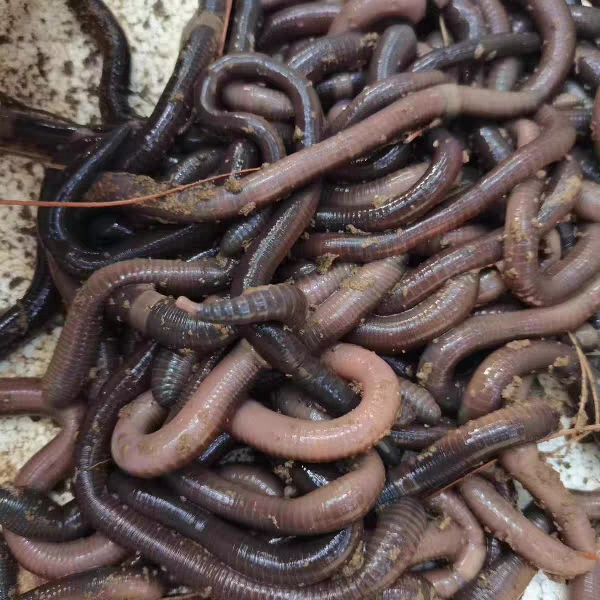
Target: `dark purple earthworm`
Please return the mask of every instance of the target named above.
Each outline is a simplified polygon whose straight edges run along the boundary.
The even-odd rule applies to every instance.
[[[453,383],[453,371],[462,358],[477,350],[496,346],[511,340],[550,335],[574,329],[593,315],[600,305],[600,277],[596,276],[575,295],[562,303],[551,307],[523,310],[508,313],[474,316],[430,344],[422,355],[419,364],[419,378],[422,385],[431,392],[442,407],[450,410],[457,409],[457,390]]]
[[[374,309],[384,296],[400,281],[406,270],[406,257],[400,256],[372,262],[359,268],[352,276],[342,282],[339,290],[335,292],[310,314],[300,328],[299,337],[311,352],[315,353],[334,344],[357,325],[364,316]]]
[[[358,344],[375,351],[391,354],[399,353],[424,345],[463,321],[467,318],[475,304],[477,297],[479,283],[477,274],[468,273],[447,281],[442,288],[414,307],[396,315],[368,317],[346,337],[347,341]],[[400,285],[405,285],[401,280]]]
[[[401,18],[409,20],[414,24],[418,23],[425,16],[426,4],[425,0],[351,0],[344,5],[340,14],[334,19],[328,32],[329,35],[339,34],[344,32],[363,29],[380,20],[392,18]]]
[[[193,88],[200,75],[217,54],[219,42],[227,25],[224,21],[227,10],[227,0],[207,0],[196,12],[184,30],[178,59],[173,72],[153,112],[138,132],[133,136],[124,149],[119,168],[132,173],[143,173],[151,171],[165,151],[169,149],[174,139],[190,118],[193,102]]]
[[[344,416],[328,421],[301,421],[275,412],[252,400],[245,401],[231,418],[228,428],[234,437],[270,455],[310,462],[329,462],[357,455],[366,451],[381,439],[390,428],[401,407],[400,387],[397,379],[390,367],[373,353],[356,346],[340,344],[323,355],[324,364],[345,379],[357,379],[363,390],[362,400],[356,408]],[[340,438],[339,431],[344,431],[344,436]]]
[[[262,10],[260,0],[244,0],[239,2],[235,2],[228,29],[227,53],[248,52],[254,50],[262,18]]]
[[[128,98],[130,91],[130,51],[126,36],[114,15],[102,0],[69,0],[68,6],[76,15],[82,26],[83,30],[92,34],[100,47],[103,57],[102,74],[99,89],[100,110],[103,121],[110,123],[118,123],[138,117],[129,105]]]
[[[581,193],[575,205],[574,210],[577,216],[586,221],[598,223],[600,222],[600,185],[589,180],[585,180],[582,182]]]
[[[338,75],[334,75],[327,79],[318,83],[315,88],[318,96],[324,106],[330,106],[339,100],[351,99],[364,88],[366,81],[366,72],[362,71],[357,72],[343,73]]]
[[[337,35],[323,37],[316,40],[308,46],[289,58],[287,62],[288,66],[314,83],[321,81],[328,75],[348,69],[358,69],[370,61],[379,36],[373,33],[361,34],[354,31]]]
[[[500,130],[497,126],[490,123],[483,123],[474,128],[470,136],[470,146],[474,152],[479,163],[485,170],[489,170],[508,158],[513,151],[513,147],[510,138]]]
[[[578,37],[590,38],[594,40],[600,36],[600,11],[598,8],[594,8],[581,6],[573,6],[569,9],[573,20]]]
[[[600,84],[600,53],[595,46],[585,43],[581,43],[577,46],[575,58],[575,74],[579,82],[592,89],[592,93],[596,92]]]
[[[303,292],[310,306],[316,307],[322,303],[341,287],[340,285],[356,272],[357,265],[350,263],[336,263],[324,273],[317,272],[298,277],[293,284]]]
[[[558,342],[521,340],[512,342],[490,354],[479,366],[471,378],[463,395],[458,416],[460,424],[492,412],[501,406],[505,389],[517,378],[536,370],[549,368],[553,373],[556,368],[574,378],[579,374],[579,361],[574,348]]]
[[[391,431],[390,438],[394,445],[402,449],[421,450],[425,449],[444,437],[453,427],[448,424],[439,424],[431,426],[416,425],[394,426]]]
[[[17,581],[18,565],[13,556],[4,538],[0,536],[0,600],[14,600],[18,594]]]
[[[280,497],[284,496],[285,490],[282,480],[270,471],[264,468],[255,465],[235,464],[229,464],[218,468],[219,475],[228,481],[238,482],[251,490],[257,491],[267,495]]]
[[[494,536],[508,543],[515,552],[537,567],[548,573],[566,578],[570,578],[586,573],[595,566],[595,562],[541,531],[497,492],[491,483],[478,476],[472,476],[458,483],[461,495],[482,524],[492,532]]]
[[[415,220],[426,213],[441,202],[461,172],[463,161],[463,147],[455,137],[442,129],[432,132],[432,142],[434,153],[431,163],[422,178],[403,194],[385,197],[373,202],[372,208],[355,210],[351,209],[321,209],[315,213],[315,226],[320,229],[339,230],[351,225],[363,231],[383,231],[395,228]]]
[[[464,542],[460,551],[449,567],[440,569],[428,570],[423,573],[423,577],[431,583],[441,598],[450,598],[469,582],[476,578],[483,567],[486,555],[485,536],[483,530],[472,513],[461,499],[458,494],[450,490],[441,492],[427,501],[428,508],[439,514],[449,517],[463,529]]]
[[[380,234],[367,237],[343,234],[314,234],[300,245],[299,254],[303,256],[318,256],[329,253],[336,254],[346,260],[369,261],[408,250],[429,238],[454,228],[477,215],[499,197],[512,189],[515,185],[549,163],[562,158],[573,144],[575,133],[570,124],[557,112],[544,105],[535,117],[543,126],[543,133],[538,139],[518,150],[509,158],[488,173],[459,197],[448,205],[436,211],[430,216],[398,232]],[[405,101],[414,100],[422,94],[430,94],[446,86],[441,86],[412,94]],[[373,117],[339,134],[337,138],[368,123]],[[553,139],[552,152],[547,144],[548,139]],[[404,102],[400,101],[388,108],[401,106]],[[389,109],[383,109],[378,115],[385,113]],[[478,89],[477,93],[489,91]]]
[[[90,369],[94,363],[97,342],[100,336],[103,316],[101,309],[108,298],[121,287],[138,283],[153,283],[162,285],[168,288],[171,283],[176,287],[187,281],[193,282],[198,293],[202,293],[202,285],[212,286],[211,278],[204,279],[205,272],[204,265],[212,269],[212,259],[187,263],[174,261],[144,260],[136,259],[111,265],[95,272],[82,287],[75,298],[51,362],[44,378],[44,394],[51,405],[64,406],[72,402],[88,377]],[[148,311],[140,307],[140,314],[135,317],[144,331],[149,324]],[[213,340],[223,336],[223,332],[212,332]],[[223,277],[217,268],[215,275]],[[154,292],[162,300],[164,296]]]
[[[223,149],[216,148],[202,148],[194,152],[189,154],[166,172],[165,176],[167,180],[172,186],[183,185],[198,181],[211,175],[219,166],[224,158]]]
[[[270,321],[276,321],[284,323],[296,329],[300,328],[305,323],[308,311],[308,300],[302,291],[296,286],[285,284],[266,285],[255,288],[247,288],[241,295],[230,299],[218,300],[214,302],[197,304],[184,297],[178,299],[176,305],[196,318],[205,321],[230,325],[245,325]]]
[[[159,572],[155,570],[151,571],[147,568],[134,568],[103,567],[68,576],[42,585],[19,596],[19,600],[45,600],[51,598],[55,600],[67,600],[76,598],[97,597],[109,600],[159,600],[165,592],[165,588],[160,579]]]
[[[449,0],[443,11],[443,15],[446,22],[454,37],[459,40],[476,39],[480,38],[487,33],[486,23],[481,10],[477,3],[472,0]]]
[[[155,359],[152,371],[151,388],[154,397],[160,406],[164,408],[170,408],[176,403],[188,380],[192,374],[198,361],[197,356],[191,352],[179,352],[170,350],[166,348],[159,350]]]
[[[362,525],[360,521],[339,532],[307,540],[289,540],[279,544],[270,544],[268,538],[254,535],[211,515],[190,502],[184,503],[171,493],[154,484],[126,477],[118,472],[109,477],[109,489],[116,492],[128,506],[197,542],[226,564],[252,579],[270,584],[289,585],[310,585],[329,578],[354,552],[362,536]]]
[[[537,51],[540,47],[540,39],[537,34],[527,33],[501,33],[468,40],[435,50],[416,60],[411,67],[411,72],[421,72],[435,70],[443,70],[461,63],[476,61],[488,61],[497,58],[526,55]]]
[[[407,25],[392,25],[386,29],[380,38],[372,56],[367,75],[367,84],[371,84],[385,79],[396,73],[403,71],[412,61],[416,55],[417,38],[413,28]]]
[[[428,425],[433,425],[438,423],[441,418],[441,410],[431,395],[425,389],[399,375],[398,379],[400,386],[400,393],[403,405],[407,405],[413,410],[418,421]]]
[[[596,549],[596,534],[587,515],[581,511],[572,495],[563,485],[557,472],[541,458],[535,444],[526,444],[520,447],[507,450],[500,455],[500,463],[506,472],[522,484],[533,496],[538,504],[543,508],[556,524],[561,539],[572,549],[585,552],[594,553]]]
[[[115,462],[128,473],[147,478],[170,472],[186,464],[201,454],[224,427],[226,420],[236,408],[258,372],[266,364],[246,342],[242,341],[219,363],[196,390],[177,414],[167,423],[157,429],[164,421],[166,413],[151,396],[145,396],[123,411],[113,432],[111,449]],[[199,414],[205,415],[201,420]]]
[[[416,373],[415,363],[412,360],[402,357],[379,355],[392,369],[398,377],[411,380],[414,380]]]
[[[558,423],[558,414],[545,403],[540,401],[533,401],[530,403],[501,409],[471,422],[451,432],[416,457],[392,469],[389,474],[389,483],[380,502],[387,503],[395,498],[411,495],[425,496],[433,493],[466,474],[504,449],[530,441],[537,441],[555,429]]]
[[[326,34],[333,20],[341,11],[341,6],[335,3],[327,2],[308,2],[285,8],[277,12],[271,13],[265,20],[258,42],[259,49],[265,51],[301,38],[309,38],[315,36],[321,36]]]

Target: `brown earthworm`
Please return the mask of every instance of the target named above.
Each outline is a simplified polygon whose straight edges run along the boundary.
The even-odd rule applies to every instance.
[[[359,71],[357,72],[351,72],[334,75],[323,81],[317,84],[316,89],[318,95],[324,107],[329,106],[340,100],[351,99],[364,88],[366,80],[366,71]]]
[[[571,493],[579,506],[591,520],[600,520],[600,489],[592,492],[574,491],[572,489]]]
[[[569,600],[592,600],[600,595],[600,564],[597,563],[592,570],[585,574],[577,577],[570,581],[568,585]]]
[[[424,345],[463,321],[470,313],[475,304],[477,297],[479,282],[477,274],[465,273],[447,281],[440,290],[434,293],[416,306],[398,314],[386,316],[372,316],[365,319],[346,337],[347,341],[357,344],[378,352],[393,354]],[[400,280],[400,286],[404,286],[404,280]]]
[[[260,492],[266,495],[280,497],[284,497],[284,487],[282,481],[275,475],[271,472],[255,465],[231,464],[217,468],[219,475],[228,481],[238,482],[249,489]]]
[[[552,431],[558,423],[558,415],[545,403],[538,400],[530,403],[501,409],[471,422],[449,433],[415,458],[405,462],[391,470],[388,478],[389,482],[382,500],[410,495],[423,496],[434,492],[474,469],[478,465],[496,454],[503,449],[530,441],[537,441]]]
[[[443,407],[457,408],[457,397],[452,381],[454,369],[461,359],[478,349],[493,347],[509,340],[556,334],[574,329],[593,315],[600,305],[600,277],[596,276],[576,294],[562,303],[550,307],[522,310],[509,313],[474,316],[430,344],[420,358],[420,381],[434,396]]]
[[[385,481],[385,471],[381,460],[375,451],[371,451],[355,463],[355,469],[324,486],[297,498],[279,498],[252,492],[240,484],[226,481],[214,472],[193,463],[176,473],[167,475],[168,482],[178,493],[215,514],[241,524],[276,535],[306,535],[336,531],[365,515],[373,506]]]
[[[199,283],[202,279],[204,272],[202,261],[189,263],[170,261],[136,259],[107,266],[94,273],[79,290],[75,298],[43,382],[44,395],[52,406],[65,406],[73,402],[88,376],[89,370],[93,365],[103,317],[101,309],[108,297],[119,288],[129,284],[141,283],[172,284],[176,286],[185,280]]]
[[[451,248],[434,255],[409,272],[402,280],[399,286],[386,298],[382,302],[377,309],[377,313],[383,315],[393,315],[403,312],[425,301],[450,278],[470,270],[484,267],[501,259],[502,253],[502,230],[495,230],[457,248]]]
[[[535,116],[542,126],[543,132],[539,138],[515,152],[505,161],[490,171],[457,199],[447,206],[436,211],[430,216],[398,232],[380,234],[366,237],[342,234],[314,234],[300,245],[299,254],[306,257],[322,255],[328,253],[336,254],[346,260],[369,261],[408,250],[429,238],[454,228],[477,215],[499,197],[510,190],[517,184],[551,162],[560,159],[573,145],[575,132],[570,124],[558,112],[544,105]],[[431,94],[445,85],[409,95],[405,101],[414,100],[424,94]],[[372,117],[340,133],[335,139],[369,122]],[[388,108],[402,106],[402,100]],[[546,142],[553,139],[552,150]],[[384,109],[376,115],[384,114],[388,109]],[[477,93],[489,91],[478,89]],[[494,106],[489,102],[488,109]],[[468,109],[464,112],[473,114]]]
[[[406,68],[415,57],[416,53],[417,38],[413,28],[408,25],[401,24],[399,25],[392,25],[387,28],[381,36],[372,56],[367,75],[367,83],[370,84],[387,78],[395,73],[402,71]]]
[[[147,478],[170,472],[200,455],[222,428],[227,417],[237,404],[264,363],[247,342],[242,341],[228,354],[201,384],[174,418],[156,431],[156,426],[161,424],[165,417],[165,411],[149,396],[145,396],[123,411],[114,431],[112,439],[112,454],[116,463],[130,474]]]
[[[403,194],[385,197],[368,209],[319,209],[315,215],[315,226],[320,229],[338,230],[351,225],[365,231],[384,231],[414,221],[440,203],[459,175],[463,164],[463,147],[457,139],[445,130],[438,130],[432,134],[432,142],[434,153],[431,163],[422,178]]]
[[[347,278],[353,275],[357,265],[350,263],[335,263],[329,270],[324,273],[316,273],[297,278],[295,284],[305,295],[310,306],[318,306],[333,294]]]
[[[234,437],[272,456],[280,456],[288,459],[312,462],[329,462],[356,455],[366,451],[382,438],[390,428],[401,406],[400,388],[396,377],[390,367],[373,353],[356,346],[340,344],[323,355],[323,363],[345,379],[357,379],[363,391],[363,397],[358,407],[345,415],[329,421],[305,422],[276,413],[254,401],[246,401],[233,415],[229,424],[229,430]],[[340,437],[340,431],[344,431],[344,435]]]
[[[456,248],[462,246],[479,238],[489,232],[489,229],[482,225],[474,224],[463,226],[431,239],[415,248],[414,252],[425,257],[429,257],[438,252],[451,248]]]
[[[267,88],[251,83],[243,83],[233,81],[222,88],[222,101],[227,108],[232,111],[247,112],[255,114],[272,121],[288,121],[294,118],[294,109],[287,95],[277,90]]]
[[[536,370],[550,368],[551,372],[555,368],[566,369],[566,373],[573,377],[578,375],[579,365],[577,354],[573,348],[559,342],[522,340],[512,342],[490,354],[479,366],[471,378],[463,395],[458,416],[459,424],[487,414],[500,407],[502,403],[504,390],[516,378]]]
[[[424,18],[426,7],[426,0],[351,0],[343,6],[342,12],[333,20],[328,32],[329,35],[337,34],[347,31],[364,29],[376,21],[389,18],[404,18],[415,24]]]
[[[595,566],[595,562],[541,531],[507,501],[496,492],[492,484],[478,476],[471,476],[458,484],[461,494],[470,508],[484,526],[490,529],[495,536],[509,544],[515,552],[545,572],[561,577],[570,578],[586,573]]]
[[[425,571],[423,575],[434,587],[439,596],[443,598],[451,598],[461,588],[478,575],[484,563],[486,555],[486,548],[484,532],[474,516],[456,492],[450,490],[441,492],[427,501],[428,508],[449,517],[461,527],[464,533],[464,542],[460,551],[448,568]]]
[[[586,514],[581,511],[575,500],[562,483],[558,474],[539,454],[536,444],[526,444],[520,447],[507,450],[500,455],[500,463],[506,472],[522,484],[533,496],[540,507],[548,513],[556,524],[560,537],[564,543],[575,550],[594,553],[596,544],[596,534]]]
[[[440,559],[445,559],[452,562],[457,558],[463,547],[465,540],[464,529],[456,522],[450,518],[438,518],[429,522],[422,538],[413,556],[410,561],[410,565],[414,566]]]
[[[409,380],[399,376],[398,379],[400,387],[400,393],[403,406],[408,405],[414,412],[418,421],[428,425],[433,425],[439,422],[441,415],[441,410],[431,395],[425,389]]]
[[[600,185],[590,180],[583,180],[581,188],[581,193],[574,207],[574,211],[582,220],[598,223],[600,222]]]
[[[56,600],[68,600],[96,596],[108,600],[159,600],[166,590],[160,580],[158,571],[151,571],[146,568],[115,568],[102,567],[68,576],[42,585],[19,596],[23,600],[45,600],[49,598]]]
[[[432,445],[443,437],[455,427],[445,423],[438,423],[440,424],[430,426],[416,425],[413,424],[400,426],[395,424],[390,433],[390,437],[396,447],[414,450],[422,450]]]
[[[476,307],[484,306],[499,299],[507,290],[504,279],[496,267],[482,270],[479,277],[479,288],[477,298],[475,303]]]
[[[231,325],[239,325],[259,323],[269,321],[276,321],[284,323],[294,328],[298,328],[305,323],[308,309],[308,301],[305,295],[298,287],[287,284],[257,286],[245,289],[242,295],[209,303],[196,303],[185,297],[178,298],[176,306],[201,320],[216,323]]]
[[[595,38],[600,37],[600,10],[596,8],[580,6],[571,6],[569,9],[574,22],[576,31],[578,36],[595,39]]]
[[[591,88],[592,92],[595,92],[600,84],[600,53],[597,48],[593,45],[585,43],[579,43],[576,48],[575,61],[575,73],[577,80]]]
[[[335,292],[310,314],[301,328],[298,336],[305,344],[310,351],[315,353],[334,344],[357,325],[363,316],[369,313],[381,300],[400,280],[406,269],[406,257],[400,256],[372,262],[357,269],[356,273],[341,283],[339,290]]]
[[[310,2],[284,8],[277,12],[271,13],[265,20],[258,42],[258,48],[262,51],[274,48],[284,42],[288,43],[297,39],[325,35],[334,19],[341,11],[341,5],[329,2]]]

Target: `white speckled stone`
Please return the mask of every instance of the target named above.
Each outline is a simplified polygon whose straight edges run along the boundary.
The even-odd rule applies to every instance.
[[[83,34],[63,0],[0,0],[0,77],[2,91],[35,107],[48,110],[83,123],[93,123],[99,120],[98,104],[95,92],[100,77],[101,60],[92,40]],[[176,59],[181,31],[197,5],[197,0],[105,0],[118,17],[130,40],[133,60],[132,89],[132,104],[141,114],[149,114],[167,80]],[[0,310],[6,309],[23,294],[32,274],[35,248],[34,229],[35,210],[16,207],[0,207]],[[19,467],[56,434],[57,428],[46,420],[34,421],[28,417],[0,418],[0,484],[10,481]],[[569,446],[560,440],[544,445],[544,452],[552,452],[551,463],[558,469],[565,484],[576,489],[594,489],[600,486],[600,452],[591,444]],[[8,360],[0,362],[0,376],[41,376],[45,370],[60,329],[58,319],[36,338],[15,351]],[[0,155],[0,198],[33,199],[38,197],[43,166],[28,159]],[[527,600],[566,600],[566,587],[548,580],[543,574],[538,574],[523,597]],[[36,582],[23,583],[26,590]]]

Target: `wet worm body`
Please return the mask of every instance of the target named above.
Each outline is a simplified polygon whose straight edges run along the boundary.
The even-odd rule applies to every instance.
[[[46,169],[36,223],[39,242],[34,276],[26,295],[0,317],[0,351],[6,353],[63,307],[67,315],[46,373],[40,379],[0,379],[0,414],[48,416],[61,431],[0,488],[0,600],[16,597],[16,564],[48,581],[23,595],[30,599],[106,597],[116,600],[203,597],[246,600],[483,599],[518,600],[538,569],[568,581],[570,598],[598,596],[597,539],[592,525],[600,518],[598,492],[570,492],[535,444],[561,435],[555,391],[559,388],[567,418],[580,405],[573,433],[595,439],[594,384],[600,305],[600,92],[600,6],[575,0],[202,0],[181,33],[177,62],[150,117],[139,117],[129,105],[130,53],[124,31],[101,0],[67,2],[101,54],[100,124],[82,125],[0,94],[0,143],[5,150],[52,162]],[[517,481],[541,507],[517,510]],[[73,490],[75,499],[59,505],[51,491]],[[157,2],[147,24],[171,9]]]

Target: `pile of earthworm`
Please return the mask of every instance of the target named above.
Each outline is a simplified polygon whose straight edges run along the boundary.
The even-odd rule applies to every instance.
[[[597,444],[600,306],[600,2],[554,0],[363,0],[298,2],[282,0],[202,0],[182,34],[178,61],[152,114],[144,118],[130,107],[130,54],[125,34],[102,0],[70,0],[68,4],[102,51],[101,125],[80,125],[3,95],[0,99],[0,146],[47,162],[37,215],[38,251],[34,279],[24,297],[0,317],[0,347],[5,357],[63,307],[65,323],[45,377],[0,379],[0,414],[42,415],[55,420],[61,432],[22,467],[11,486],[0,487],[0,600],[15,598],[17,564],[48,582],[20,596],[32,600],[99,597],[106,600],[154,600],[165,596],[249,600],[469,599],[518,600],[538,570],[567,582],[571,600],[600,599],[600,568],[595,521],[600,520],[600,492],[570,492],[535,446],[576,418],[580,443]],[[534,497],[525,510],[517,501],[517,482]],[[60,505],[50,492],[72,490],[73,500]]]

